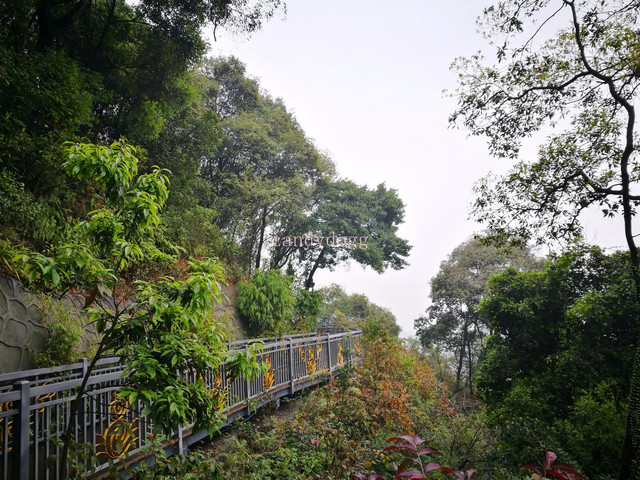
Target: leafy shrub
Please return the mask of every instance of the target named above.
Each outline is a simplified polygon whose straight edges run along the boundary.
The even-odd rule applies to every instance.
[[[423,458],[424,456],[435,455],[443,456],[441,452],[430,446],[419,436],[404,435],[397,437],[392,437],[387,442],[396,442],[382,451],[397,451],[408,457],[399,464],[393,479],[405,478],[409,480],[427,480],[426,475],[431,472],[441,471],[453,475],[458,480],[476,480],[476,473],[475,469],[460,470],[448,468],[434,462],[426,463]],[[557,461],[557,455],[551,451],[546,451],[541,469],[530,465],[525,465],[521,467],[534,471],[531,480],[543,480],[551,477],[561,480],[573,480],[584,477],[575,470],[571,465]],[[385,476],[378,474],[366,474],[358,473],[353,476],[358,480],[385,480]]]
[[[297,402],[298,411],[294,414],[265,416],[240,426],[223,443],[223,447],[216,446],[216,458],[221,476],[212,478],[249,480],[270,478],[320,479],[332,480],[353,478],[353,472],[372,471],[387,478],[392,478],[396,471],[395,459],[382,453],[387,444],[386,439],[407,427],[426,432],[442,446],[443,462],[461,467],[474,468],[483,460],[482,451],[487,448],[487,431],[482,426],[477,414],[453,413],[445,387],[436,380],[434,372],[415,350],[404,348],[402,341],[385,328],[375,328],[371,324],[361,346],[364,353],[364,362],[330,380],[328,385],[313,391]]]
[[[294,326],[297,331],[304,332],[313,331],[317,329],[317,320],[322,304],[322,297],[320,293],[314,291],[310,291],[305,289],[301,289],[296,294],[296,301],[294,318],[295,322]]]
[[[38,367],[52,367],[77,362],[82,356],[82,341],[83,329],[77,316],[73,310],[61,301],[57,301],[46,296],[40,296],[40,305],[46,316],[45,327],[47,336],[44,343],[44,347],[39,351],[34,351],[34,358]]]
[[[13,241],[0,236],[0,272],[19,278],[19,274],[13,262],[14,259],[18,256],[25,253],[24,246],[17,244]]]
[[[25,189],[25,185],[17,180],[14,174],[5,170],[0,170],[0,224],[6,235],[14,240],[20,238],[28,241],[36,246],[43,247],[62,238],[65,220],[62,206],[65,202],[65,197],[69,196],[68,192],[56,191],[47,196],[34,197],[29,191]]]
[[[80,357],[79,347],[82,331],[78,326],[59,321],[56,321],[47,323],[46,328],[47,334],[44,349],[33,353],[36,362],[39,367],[52,367],[77,362]]]
[[[423,457],[429,455],[437,455],[442,456],[442,453],[430,446],[419,435],[403,435],[398,437],[393,437],[387,440],[387,443],[394,442],[396,443],[384,449],[383,452],[390,451],[397,451],[409,456],[408,458],[399,465],[395,478],[404,477],[410,480],[422,480],[426,479],[425,475],[434,471],[443,471],[454,475],[454,471],[449,468],[441,466],[439,463],[432,462],[425,464]],[[363,474],[356,474],[353,476],[359,480],[384,480],[384,476],[376,474],[367,476]],[[464,475],[460,472],[459,478],[464,479]],[[471,470],[468,476],[471,476],[472,472]]]
[[[291,319],[296,302],[292,289],[293,278],[285,275],[279,270],[271,270],[267,272],[258,271],[250,282],[240,284],[237,299],[237,308],[243,319],[247,321],[250,329],[255,335],[284,334]]]
[[[109,458],[109,478],[121,480],[129,479],[134,480],[173,480],[177,478],[184,480],[190,480],[218,478],[217,465],[208,461],[208,454],[199,452],[192,452],[187,455],[174,455],[168,458],[164,449],[170,439],[163,434],[148,434],[141,451],[142,457],[139,463],[128,469],[123,469],[121,465]],[[131,456],[129,452],[123,452],[125,461],[139,458],[137,453]],[[78,473],[84,472],[81,466]],[[95,448],[90,444],[91,451]],[[95,474],[95,468],[91,472]]]
[[[610,385],[603,383],[593,390],[583,392],[572,405],[568,419],[559,422],[559,427],[567,446],[567,450],[571,452],[577,463],[586,471],[592,472],[593,476],[599,478],[614,478],[621,461],[620,456],[625,431],[626,405],[616,402],[612,394]]]

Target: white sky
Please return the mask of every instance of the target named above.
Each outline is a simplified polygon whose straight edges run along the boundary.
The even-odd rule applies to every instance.
[[[334,283],[342,284],[349,293],[364,293],[376,304],[389,308],[396,316],[405,336],[413,333],[413,322],[428,306],[429,280],[437,273],[439,265],[454,248],[473,234],[478,227],[466,218],[473,199],[472,184],[490,171],[501,173],[510,167],[509,161],[489,158],[484,139],[468,138],[465,131],[448,129],[447,117],[455,109],[455,99],[444,97],[442,89],[455,90],[456,74],[448,70],[454,57],[471,55],[487,45],[476,31],[475,19],[490,2],[479,0],[438,1],[416,0],[289,0],[287,18],[276,17],[250,38],[236,37],[220,30],[211,48],[211,55],[234,55],[246,64],[248,73],[259,79],[261,86],[274,96],[282,98],[320,150],[329,152],[337,167],[339,175],[372,187],[382,182],[396,190],[406,206],[405,224],[400,227],[400,236],[408,239],[413,247],[407,269],[380,274],[355,264],[334,272],[318,271],[314,277],[317,287]],[[621,246],[622,240],[608,235],[622,230],[618,222],[596,232],[591,227],[587,240]],[[595,217],[588,223],[600,225],[599,218]]]

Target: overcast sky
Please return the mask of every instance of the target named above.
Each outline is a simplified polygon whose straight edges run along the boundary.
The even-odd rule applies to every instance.
[[[489,157],[484,139],[467,137],[467,132],[449,129],[447,119],[457,103],[442,93],[444,89],[454,91],[457,75],[448,69],[457,56],[468,56],[488,46],[476,31],[475,19],[489,2],[478,0],[439,1],[435,0],[289,0],[287,15],[274,18],[249,39],[217,31],[217,41],[211,45],[211,55],[234,55],[244,62],[250,75],[259,79],[261,86],[274,96],[281,98],[319,149],[330,154],[337,167],[339,175],[373,188],[380,183],[396,190],[406,206],[405,223],[398,232],[413,245],[407,269],[380,274],[355,264],[335,272],[319,271],[314,277],[317,287],[334,283],[342,284],[349,293],[364,293],[376,304],[389,308],[396,316],[405,336],[413,334],[413,322],[428,306],[429,280],[437,273],[439,265],[456,246],[471,236],[479,228],[468,219],[469,207],[473,200],[472,185],[489,172],[501,173],[509,168],[510,162]],[[608,233],[622,229],[615,224],[612,229],[589,229],[588,240],[609,245],[622,244],[616,237],[607,237]]]

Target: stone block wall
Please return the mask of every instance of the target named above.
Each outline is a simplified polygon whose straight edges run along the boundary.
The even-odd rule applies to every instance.
[[[46,331],[44,327],[44,314],[38,304],[37,297],[26,290],[16,279],[0,276],[0,373],[27,369],[35,367],[32,350],[38,350],[43,347],[46,337]]]
[[[44,348],[47,333],[45,327],[48,316],[46,305],[39,296],[31,293],[18,281],[9,277],[0,276],[0,373],[36,368],[33,352]],[[222,324],[226,334],[232,340],[245,339],[244,331],[236,308],[237,286],[232,285],[222,288],[227,299],[220,304],[213,305],[212,315],[215,320]],[[84,295],[70,294],[57,302],[64,314],[74,317],[78,322],[82,322],[82,311],[85,300]],[[85,331],[81,348],[86,351],[91,345],[97,343],[98,337],[95,326],[91,325]]]
[[[224,326],[223,328],[229,340],[241,340],[246,339],[245,330],[236,307],[236,301],[238,292],[238,288],[235,284],[222,287],[222,292],[226,298],[223,298],[222,302],[214,305],[212,311],[213,318]]]

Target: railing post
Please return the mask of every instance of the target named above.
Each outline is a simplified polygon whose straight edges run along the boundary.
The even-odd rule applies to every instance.
[[[352,364],[354,360],[355,348],[355,343],[353,334],[348,337],[349,343],[348,353],[349,359],[349,364]]]
[[[248,378],[248,377],[245,378],[247,401],[247,413],[251,415],[251,406],[250,402],[251,392],[251,383]]]
[[[80,360],[82,364],[82,379],[87,374],[89,363],[88,359],[85,357],[84,357]]]
[[[330,341],[331,343],[330,333],[327,333],[327,345],[328,369],[330,376],[332,372],[331,357],[331,352]]]
[[[177,429],[178,441],[178,454],[181,455],[185,455],[187,452],[185,450],[183,438],[183,429],[181,425],[178,425]]]
[[[16,424],[16,439],[13,449],[14,456],[12,468],[12,476],[14,480],[28,480],[30,475],[29,466],[30,468],[29,448],[30,426],[30,381],[20,381],[15,383],[13,389],[20,392],[20,399],[17,406],[18,414]]]
[[[178,440],[178,453],[179,455],[183,455],[185,454],[184,450],[183,435],[183,429],[181,425],[177,425],[177,430],[176,428]],[[182,373],[180,369],[176,368],[175,373],[178,378],[182,378]]]
[[[85,391],[79,399],[78,412],[77,414],[80,421],[75,423],[80,425],[80,433],[77,438],[77,439],[80,444],[80,438],[82,438],[83,442],[87,442],[86,431],[86,411],[87,413],[86,404],[86,393]],[[81,379],[86,377],[88,371],[89,363],[88,358],[84,357],[81,359],[82,365],[82,375]]]
[[[293,357],[294,359],[293,352],[293,340],[290,336],[288,345],[289,353],[289,369],[290,389],[292,395],[294,392],[294,378]]]

